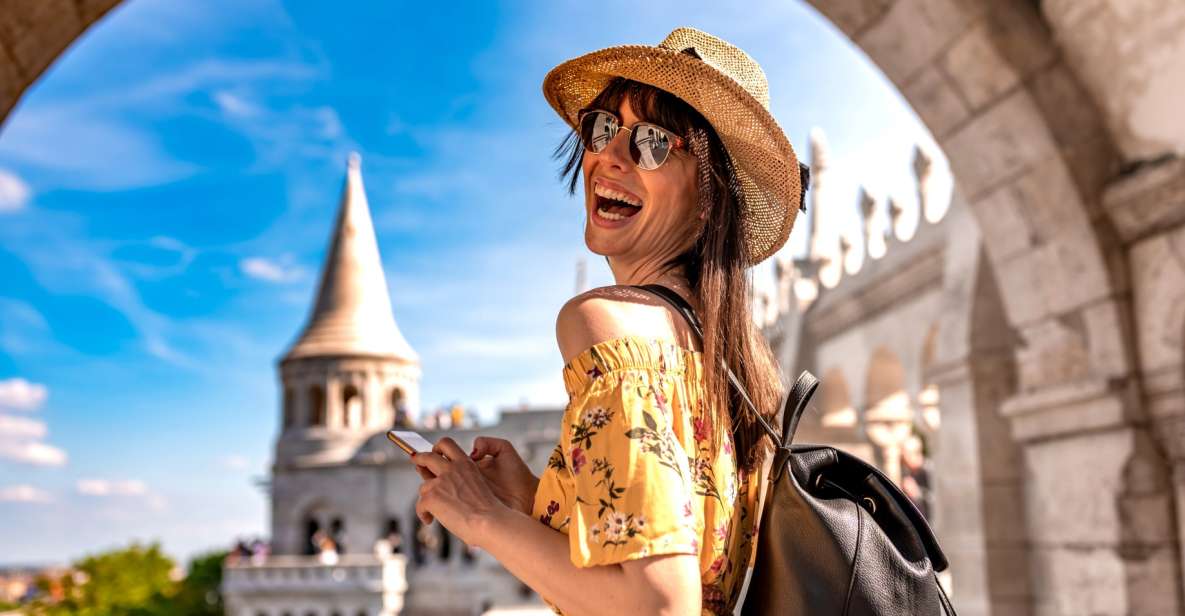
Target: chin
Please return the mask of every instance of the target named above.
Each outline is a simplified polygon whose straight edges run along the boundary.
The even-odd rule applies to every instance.
[[[597,255],[605,257],[611,257],[623,253],[627,247],[620,246],[620,238],[616,238],[610,239],[601,234],[597,233],[597,229],[586,227],[584,237],[586,247],[591,252]]]

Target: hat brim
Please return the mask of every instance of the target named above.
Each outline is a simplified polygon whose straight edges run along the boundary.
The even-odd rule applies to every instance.
[[[578,113],[588,106],[613,78],[620,77],[647,84],[673,94],[698,111],[712,125],[732,159],[742,194],[742,217],[748,264],[756,264],[774,253],[786,242],[796,217],[802,189],[797,158],[785,133],[762,103],[730,77],[699,58],[667,48],[641,45],[627,45],[598,50],[564,62],[550,71],[543,81],[543,92],[548,103],[575,130]]]

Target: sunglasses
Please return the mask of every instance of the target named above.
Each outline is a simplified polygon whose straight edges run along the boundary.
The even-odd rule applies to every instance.
[[[661,166],[668,158],[671,151],[685,147],[685,140],[671,131],[647,122],[637,122],[630,128],[624,127],[618,117],[609,111],[594,109],[581,112],[578,118],[579,136],[585,149],[593,153],[599,153],[605,150],[619,131],[624,130],[630,133],[629,148],[631,159],[638,168],[645,170],[654,170]]]

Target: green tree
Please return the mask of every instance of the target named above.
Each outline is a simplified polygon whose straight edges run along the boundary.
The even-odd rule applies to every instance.
[[[189,564],[186,577],[180,585],[176,593],[168,602],[166,614],[183,614],[189,616],[220,616],[224,613],[220,589],[222,577],[222,567],[227,551],[217,551],[198,556],[192,559]]]
[[[53,616],[68,614],[80,616],[115,616],[128,614],[172,594],[175,583],[170,576],[175,565],[173,561],[160,550],[159,544],[154,543],[147,547],[135,544],[125,549],[112,551],[87,557],[74,564],[74,572],[65,574],[57,583],[62,587],[63,600],[53,605],[43,601],[34,608],[33,612]],[[48,579],[41,588],[47,588],[55,583]]]
[[[74,564],[74,571],[56,579],[41,580],[38,585],[46,595],[51,588],[60,588],[61,601],[55,602],[47,595],[30,606],[29,613],[41,616],[222,616],[223,608],[219,589],[225,552],[214,552],[196,557],[189,563],[188,575],[180,581],[173,580],[174,562],[155,544],[145,547],[135,543],[128,548],[87,557]]]

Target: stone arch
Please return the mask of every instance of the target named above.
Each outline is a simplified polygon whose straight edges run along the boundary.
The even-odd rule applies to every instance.
[[[906,389],[906,374],[904,365],[892,350],[882,346],[875,349],[868,366],[866,377],[864,423],[866,436],[878,447],[878,460],[881,467],[890,478],[899,483],[901,479],[901,460],[902,448],[913,429],[914,422],[912,405]]]
[[[832,368],[824,371],[817,397],[821,416],[821,422],[824,427],[853,428],[857,427],[859,423],[859,415],[852,403],[849,387],[842,371],[836,368]]]
[[[1083,50],[1060,53],[1049,24],[1070,44],[1099,30],[1067,28],[1067,15],[1080,2],[1016,0],[808,0],[861,48],[905,96],[945,150],[957,181],[979,221],[1010,326],[1021,342],[1011,353],[1016,364],[1016,389],[1001,409],[1023,447],[1029,474],[1026,522],[1041,539],[1041,566],[1032,574],[1042,585],[1033,600],[1045,613],[1165,613],[1180,610],[1181,585],[1177,533],[1142,542],[1138,551],[1120,541],[1125,520],[1116,515],[1079,527],[1059,525],[1066,501],[1092,511],[1126,511],[1115,491],[1100,490],[1097,483],[1059,484],[1060,470],[1075,456],[1108,445],[1114,454],[1100,474],[1119,484],[1136,445],[1146,441],[1146,430],[1132,421],[1144,415],[1139,381],[1161,375],[1134,375],[1132,325],[1120,272],[1131,271],[1125,253],[1114,249],[1111,223],[1097,213],[1102,189],[1117,171],[1117,149],[1096,106],[1065,57]],[[55,0],[7,4],[0,12],[0,113],[7,114],[23,91],[85,29],[119,0]],[[1047,489],[1065,496],[1057,502],[1039,497]],[[1063,571],[1093,572],[1089,579]],[[1173,595],[1172,605],[1161,602],[1161,595]]]
[[[324,499],[314,498],[304,505],[297,508],[300,522],[299,528],[301,533],[299,540],[300,552],[309,555],[316,555],[320,549],[316,541],[319,536],[333,536],[332,525],[335,520],[340,520],[342,510],[334,506]]]
[[[960,613],[1146,613],[1175,613],[1182,608],[1181,556],[1178,531],[1159,528],[1138,555],[1124,547],[1133,515],[1125,491],[1128,463],[1146,455],[1147,429],[1132,419],[1143,415],[1133,359],[1136,355],[1133,323],[1125,299],[1129,258],[1118,241],[1113,219],[1101,215],[1103,189],[1118,176],[1120,157],[1108,122],[1081,80],[1089,79],[1095,95],[1108,77],[1084,62],[1071,67],[1069,58],[1096,57],[1109,51],[1087,49],[1110,27],[1104,19],[1114,2],[1092,2],[1088,11],[1071,1],[983,0],[808,0],[871,58],[910,103],[947,154],[958,188],[978,221],[1010,334],[1015,387],[998,406],[1024,469],[1022,511],[1010,512],[1025,521],[1022,541],[1037,540],[1029,580],[1010,590],[1017,611],[980,603]],[[1065,524],[1070,510],[1129,513],[1097,517],[1091,525]],[[1074,482],[1064,479],[1089,465],[1113,487],[1099,490],[1099,482]],[[1160,520],[1172,506],[1163,502],[1145,505],[1140,515]],[[1111,455],[1100,467],[1096,456],[1102,447]]]

